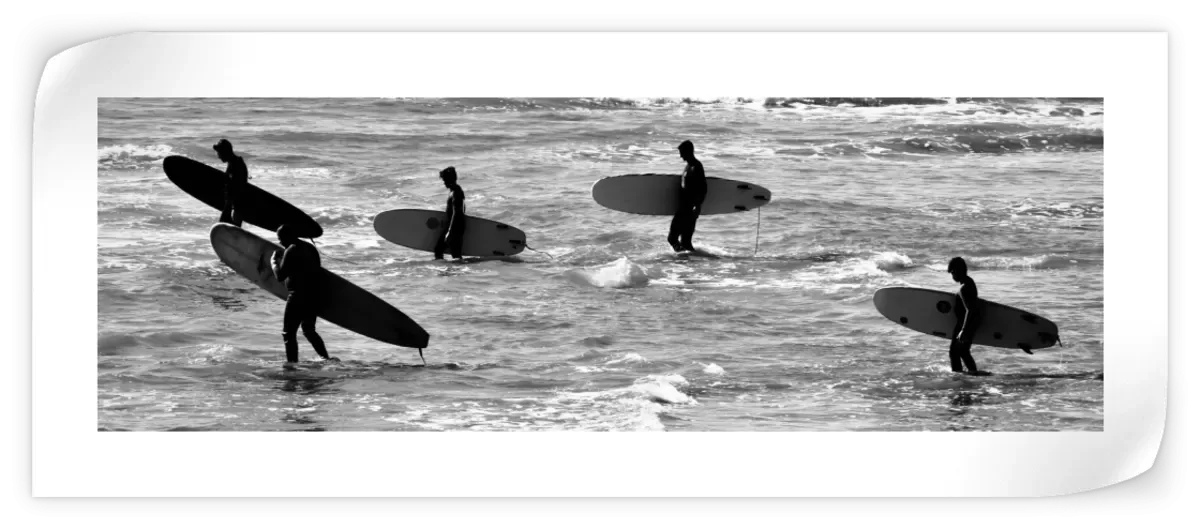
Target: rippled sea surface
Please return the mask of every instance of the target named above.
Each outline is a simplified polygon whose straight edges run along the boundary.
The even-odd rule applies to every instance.
[[[99,104],[98,185],[98,428],[102,430],[665,430],[670,431],[1103,430],[1103,101],[1096,99],[660,99],[101,99]],[[414,350],[381,344],[322,321],[317,326],[339,363],[322,364],[302,338],[300,370],[284,371],[280,333],[283,303],[217,261],[207,235],[219,214],[177,188],[162,172],[163,157],[180,154],[223,169],[210,145],[226,137],[246,159],[254,183],[294,203],[322,224],[326,235],[316,240],[326,267],[399,307],[432,334],[424,366]],[[1037,313],[1058,323],[1064,346],[1034,352],[975,347],[974,357],[990,378],[951,374],[945,340],[913,332],[885,320],[872,305],[873,292],[888,285],[956,290],[944,266],[955,255],[966,257],[982,297]],[[709,176],[754,182],[773,191],[771,204],[747,213],[701,217],[694,242],[721,259],[677,258],[665,241],[669,218],[631,215],[602,208],[589,195],[594,180],[619,174],[682,171],[675,145],[690,138]],[[470,213],[524,229],[531,249],[512,259],[449,262],[383,241],[372,229],[374,215],[393,208],[444,208],[445,194],[436,171],[455,165]]]

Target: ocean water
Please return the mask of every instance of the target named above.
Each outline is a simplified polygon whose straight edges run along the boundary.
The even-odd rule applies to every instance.
[[[99,430],[603,431],[716,431],[1103,430],[1103,100],[1074,98],[662,99],[100,99],[98,116],[98,426]],[[181,154],[223,169],[210,146],[224,136],[246,160],[254,183],[292,202],[322,223],[324,265],[403,310],[432,334],[424,366],[414,350],[388,346],[320,321],[317,328],[340,363],[321,363],[302,338],[300,370],[284,371],[280,331],[284,304],[218,262],[207,236],[219,214],[175,187],[162,172],[163,157]],[[874,291],[890,285],[956,290],[944,267],[949,257],[965,257],[983,298],[1042,314],[1059,325],[1063,346],[1033,352],[976,347],[973,356],[990,378],[950,373],[947,342],[886,321],[871,304]],[[665,241],[670,218],[631,215],[605,209],[591,200],[590,185],[602,176],[683,170],[675,145],[690,138],[709,176],[750,181],[771,189],[773,201],[757,211],[700,218],[694,242],[721,259],[678,259]],[[374,214],[396,208],[442,209],[446,195],[436,171],[456,166],[470,214],[515,225],[527,232],[530,249],[512,259],[447,262],[383,241],[371,227]]]

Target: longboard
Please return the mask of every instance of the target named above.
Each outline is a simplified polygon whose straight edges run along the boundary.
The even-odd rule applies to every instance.
[[[883,316],[894,322],[919,332],[948,339],[956,324],[953,308],[956,295],[952,293],[926,289],[905,287],[884,287],[874,294],[874,305]],[[980,299],[978,310],[981,319],[972,344],[1003,348],[1020,349],[1032,354],[1031,350],[1053,346],[1059,339],[1057,325],[1051,321],[1032,313],[997,303]]]
[[[322,281],[326,288],[326,301],[317,315],[323,319],[364,336],[402,347],[423,348],[428,346],[429,334],[409,317],[385,301],[332,272],[321,269]],[[276,279],[272,270],[272,254],[284,250],[281,246],[231,224],[219,223],[211,228],[210,237],[213,247],[221,261],[260,287],[281,299],[286,299],[288,294],[285,285]]]
[[[323,229],[313,218],[292,204],[252,184],[248,184],[239,199],[242,205],[239,214],[244,222],[275,232],[281,224],[287,224],[294,229],[297,236],[303,238],[315,238],[323,235]],[[170,156],[163,160],[163,168],[169,179],[185,192],[218,211],[223,210],[225,201],[225,184],[228,178],[224,172],[200,162],[181,156]]]
[[[377,233],[387,241],[413,249],[431,252],[435,250],[438,238],[444,228],[447,217],[444,211],[409,209],[399,209],[379,213],[374,220],[374,227]],[[462,256],[488,257],[516,255],[525,249],[526,236],[524,232],[507,224],[471,216],[467,216],[462,251]]]
[[[647,215],[674,215],[679,207],[682,174],[631,174],[604,178],[595,182],[591,188],[594,201],[607,208],[628,213]],[[750,183],[718,178],[708,177],[706,196],[701,208],[701,216],[742,212],[763,206],[770,202],[771,194],[766,188]]]

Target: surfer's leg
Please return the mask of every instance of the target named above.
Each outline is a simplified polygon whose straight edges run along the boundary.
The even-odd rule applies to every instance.
[[[224,206],[219,221],[225,223],[232,223],[233,201],[233,192],[228,182],[225,187],[224,200]]]
[[[971,343],[965,343],[959,346],[959,354],[962,358],[962,363],[966,363],[968,373],[973,373],[979,370],[974,367],[974,360],[971,356]]]
[[[678,211],[672,219],[670,226],[668,237],[668,241],[674,251],[680,251],[682,248],[679,241],[683,216],[686,214],[682,211]]]
[[[952,372],[962,372],[963,369],[959,353],[959,348],[958,341],[952,338],[949,353]]]
[[[453,258],[458,259],[462,259],[462,250],[465,228],[465,224],[460,224],[452,227],[447,237],[446,244],[450,253]]]
[[[315,307],[310,307],[312,310],[302,319],[301,326],[302,332],[319,356],[324,359],[328,359],[329,356],[322,338],[320,337],[315,328],[316,314]]]
[[[689,251],[695,251],[692,240],[698,218],[698,212],[689,211],[684,224],[682,232],[682,247]]]
[[[299,301],[295,295],[290,293],[285,305],[283,329],[283,337],[287,362],[294,363],[298,361],[298,345],[296,337],[296,333],[302,322],[303,316],[303,311]]]

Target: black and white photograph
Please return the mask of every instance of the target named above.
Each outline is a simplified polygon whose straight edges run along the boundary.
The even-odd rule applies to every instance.
[[[1145,474],[1156,462],[1167,422],[1167,167],[1167,38],[1163,33],[443,32],[386,33],[136,33],[79,44],[52,57],[42,73],[33,114],[31,472],[33,497],[710,498],[1056,496],[1103,488]],[[979,50],[999,50],[1022,60],[983,60]],[[1081,49],[1067,61],[1046,58]]]
[[[100,97],[97,102],[97,430],[101,431],[614,432],[1105,431],[1105,99],[1085,92],[997,98],[958,93],[898,98],[883,90],[875,97],[664,94],[657,97],[299,97],[259,98]]]

